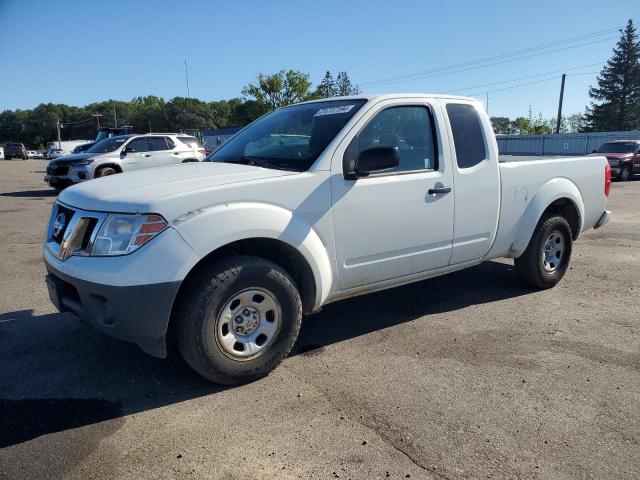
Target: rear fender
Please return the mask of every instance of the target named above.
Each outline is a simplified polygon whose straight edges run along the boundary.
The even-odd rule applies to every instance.
[[[584,219],[584,204],[582,196],[578,188],[573,182],[566,178],[562,177],[552,179],[541,186],[526,208],[518,223],[517,232],[509,251],[511,257],[519,257],[526,249],[537,225],[545,210],[554,202],[561,199],[567,199],[573,202],[579,213],[579,220],[580,224],[578,232],[582,231]]]

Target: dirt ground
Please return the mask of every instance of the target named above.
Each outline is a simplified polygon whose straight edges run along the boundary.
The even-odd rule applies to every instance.
[[[301,337],[291,356],[267,378],[245,386],[225,389],[205,383],[179,359],[159,360],[144,354],[137,347],[98,335],[65,314],[56,313],[48,300],[41,257],[44,230],[55,195],[43,182],[45,160],[0,161],[0,467],[0,478],[101,478],[328,479],[423,478],[446,479],[483,478],[640,478],[640,181],[613,184],[609,205],[615,218],[603,229],[588,232],[576,242],[570,271],[555,289],[537,292],[519,286],[510,261],[492,262],[442,277],[330,305],[320,313],[305,319]]]

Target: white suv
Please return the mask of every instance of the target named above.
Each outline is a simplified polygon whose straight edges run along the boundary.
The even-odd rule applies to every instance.
[[[97,143],[83,153],[64,156],[51,161],[48,166],[44,180],[51,186],[57,189],[94,178],[148,168],[191,162],[200,162],[206,157],[206,151],[195,137],[182,134],[168,133],[155,133],[153,134],[112,136]]]

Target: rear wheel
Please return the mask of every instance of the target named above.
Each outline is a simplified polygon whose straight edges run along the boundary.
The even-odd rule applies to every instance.
[[[628,166],[624,166],[621,170],[619,176],[619,180],[622,181],[629,181],[631,178],[631,168]]]
[[[526,284],[537,288],[546,289],[555,286],[565,274],[570,260],[572,249],[572,238],[570,226],[565,218],[557,214],[552,213],[544,216],[539,222],[527,248],[520,257],[515,259],[515,269],[521,281]]]
[[[97,178],[103,177],[111,175],[118,173],[113,167],[102,167],[97,170],[94,176]]]
[[[286,271],[271,262],[253,256],[237,256],[217,262],[197,275],[190,281],[180,299],[175,317],[179,350],[189,365],[202,376],[216,383],[231,385],[248,382],[266,375],[284,359],[291,349],[298,335],[302,317],[301,299],[296,287]]]

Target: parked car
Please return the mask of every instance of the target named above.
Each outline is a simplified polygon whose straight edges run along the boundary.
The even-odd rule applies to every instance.
[[[632,179],[633,175],[640,173],[640,139],[638,140],[618,140],[605,143],[601,147],[594,151],[592,155],[605,155],[611,168],[613,177],[621,181],[627,181]]]
[[[61,157],[65,155],[64,150],[60,148],[51,148],[51,147],[46,150],[45,154],[45,158],[50,160],[55,159]]]
[[[44,180],[51,186],[58,189],[77,183],[92,179],[130,171],[177,164],[202,161],[205,157],[204,153],[193,146],[194,137],[178,134],[168,133],[162,134],[128,135],[108,137],[92,146],[85,153],[65,156],[49,163]]]
[[[90,140],[66,140],[64,141],[57,141],[47,142],[47,150],[56,149],[62,149],[62,155],[70,155],[77,146],[93,142]]]
[[[301,103],[270,112],[234,136],[203,163],[131,173],[74,186],[60,194],[51,214],[44,252],[50,298],[59,311],[71,312],[107,335],[137,343],[146,353],[166,357],[166,333],[175,334],[181,353],[192,368],[215,383],[234,384],[255,379],[275,368],[291,349],[301,328],[302,314],[314,312],[331,302],[440,275],[499,257],[515,258],[515,271],[524,284],[543,289],[556,286],[568,268],[574,240],[587,229],[601,227],[611,218],[606,206],[610,185],[610,167],[604,157],[580,157],[499,163],[497,145],[490,121],[477,100],[461,97],[399,94],[350,97]]]
[[[28,158],[27,151],[25,147],[22,143],[12,142],[7,142],[4,146],[4,158],[7,160],[14,158],[20,158],[25,160]]]
[[[88,143],[82,144],[77,146],[73,149],[71,153],[73,154],[77,154],[82,153],[86,151],[93,146],[97,142],[90,142]]]

